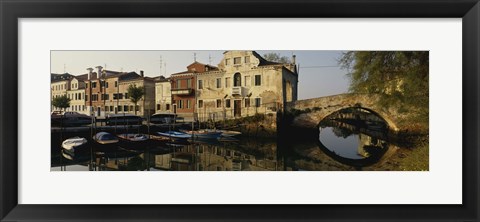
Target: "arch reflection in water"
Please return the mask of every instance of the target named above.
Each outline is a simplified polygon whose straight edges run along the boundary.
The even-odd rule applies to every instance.
[[[341,110],[333,113],[320,122],[319,127],[319,138],[318,143],[321,150],[331,158],[341,163],[358,168],[369,166],[377,163],[390,147],[386,141],[387,138],[388,126],[382,118],[367,110],[356,107]]]

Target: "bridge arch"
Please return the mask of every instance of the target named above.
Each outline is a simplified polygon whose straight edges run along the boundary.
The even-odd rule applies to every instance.
[[[353,108],[364,110],[369,112],[377,116],[381,119],[386,123],[387,123],[388,129],[396,131],[398,131],[398,128],[394,121],[388,117],[388,115],[378,112],[370,108],[365,107],[360,105],[355,105],[357,106],[346,106],[338,108],[330,112],[325,114],[323,118],[322,117],[317,126],[318,127],[319,126],[321,121],[322,121],[327,117],[333,114],[342,110]]]

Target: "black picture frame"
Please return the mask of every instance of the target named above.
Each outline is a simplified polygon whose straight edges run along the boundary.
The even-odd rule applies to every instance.
[[[479,58],[480,6],[477,0],[369,0],[365,1],[351,0],[259,0],[255,1],[221,0],[145,0],[141,1],[129,0],[112,1],[74,0],[0,0],[1,37],[0,64],[1,69],[0,83],[0,217],[2,221],[142,221],[150,220],[171,221],[267,221],[373,221],[479,221],[479,149],[478,135]],[[459,205],[22,205],[18,204],[18,157],[17,153],[18,139],[18,35],[18,18],[81,18],[83,17],[98,18],[143,17],[211,17],[215,18],[230,17],[274,18],[281,17],[291,18],[300,17],[305,18],[322,17],[337,18],[341,17],[398,18],[463,18],[463,71],[462,75],[463,91],[463,137],[463,204]]]

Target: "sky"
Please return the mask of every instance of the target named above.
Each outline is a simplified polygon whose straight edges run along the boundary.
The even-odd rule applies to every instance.
[[[109,70],[118,71],[134,71],[138,73],[142,69],[146,76],[153,77],[161,75],[167,77],[174,73],[185,71],[187,66],[193,62],[195,58],[199,62],[216,66],[223,57],[223,51],[218,50],[212,51],[203,51],[198,51],[51,51],[51,73],[63,73],[67,72],[74,75],[78,75],[87,73],[87,68],[94,68],[100,65]],[[296,55],[296,60],[299,67],[298,99],[304,99],[313,98],[344,93],[348,91],[349,81],[346,75],[347,71],[338,66],[338,61],[342,54],[342,51],[322,51],[316,50],[290,51],[255,50],[262,56],[267,53],[278,53],[282,56],[292,57],[292,55]]]

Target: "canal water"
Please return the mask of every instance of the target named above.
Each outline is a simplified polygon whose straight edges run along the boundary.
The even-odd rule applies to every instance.
[[[72,154],[64,151],[61,147],[62,138],[69,138],[75,136],[90,138],[88,133],[82,134],[64,133],[61,139],[58,133],[52,134],[51,171],[134,171],[138,170],[147,171],[301,171],[385,170],[383,163],[387,162],[391,155],[398,147],[389,144],[387,137],[388,127],[384,121],[370,113],[363,112],[352,114],[352,110],[342,113],[336,113],[326,118],[319,124],[318,137],[297,139],[278,140],[241,137],[220,140],[196,140],[188,142],[178,143],[170,141],[161,141],[151,140],[140,145],[125,143],[106,148],[99,145],[89,139],[88,143],[81,152]]]

